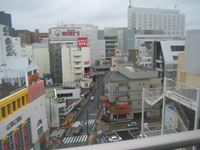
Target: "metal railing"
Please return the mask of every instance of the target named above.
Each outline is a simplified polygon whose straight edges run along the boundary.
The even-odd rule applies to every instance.
[[[195,88],[185,84],[181,83],[178,82],[171,79],[166,79],[166,87],[165,87],[167,92],[171,92],[171,94],[179,95],[180,96],[191,101],[196,102],[197,98],[197,93],[198,89]]]
[[[196,130],[194,131],[190,131],[178,133],[169,134],[165,135],[157,136],[146,138],[129,140],[125,141],[111,143],[94,145],[78,147],[71,148],[67,148],[67,150],[80,150],[84,149],[91,150],[113,149],[118,150],[130,149],[135,150],[166,150],[179,148],[183,148],[200,144],[200,130]]]
[[[178,103],[174,103],[175,106],[177,111],[178,111],[179,114],[183,122],[187,129],[189,129],[189,121],[187,117],[180,104]]]

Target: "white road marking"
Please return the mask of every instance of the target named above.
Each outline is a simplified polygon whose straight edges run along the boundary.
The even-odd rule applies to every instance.
[[[80,135],[78,136],[74,136],[66,137],[63,139],[63,143],[65,144],[70,143],[76,143],[85,142],[87,139],[88,135]]]
[[[66,137],[63,139],[63,143],[65,141]]]

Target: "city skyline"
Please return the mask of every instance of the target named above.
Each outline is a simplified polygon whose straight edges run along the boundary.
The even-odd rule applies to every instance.
[[[112,0],[108,1],[96,0],[95,2],[90,0],[82,0],[77,3],[71,0],[66,0],[68,1],[61,0],[57,3],[53,1],[32,1],[27,3],[26,1],[22,0],[15,2],[10,3],[10,2],[4,0],[0,0],[1,4],[1,10],[11,14],[13,22],[13,27],[17,29],[26,29],[33,30],[38,27],[42,32],[47,32],[48,28],[63,24],[90,24],[97,25],[101,29],[104,27],[127,27],[127,8],[129,4],[129,0]],[[198,10],[198,8],[200,1],[196,1],[194,0],[190,1],[184,0],[176,0],[176,3],[172,0],[161,2],[157,0],[150,1],[144,0],[134,0],[134,7],[164,8],[169,9],[173,9],[176,4],[178,6],[176,7],[186,14],[186,30],[200,28],[200,22],[195,15]],[[28,24],[23,24],[25,19]]]

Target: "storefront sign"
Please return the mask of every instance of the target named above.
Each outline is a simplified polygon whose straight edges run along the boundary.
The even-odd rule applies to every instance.
[[[68,30],[64,31],[60,30],[55,30],[54,35],[58,37],[62,37],[60,36],[65,37],[81,36],[80,35],[80,31],[72,30]]]
[[[86,37],[78,37],[78,46],[81,47],[88,47],[88,38]]]
[[[14,120],[12,121],[7,125],[7,130],[8,130],[14,126],[15,125],[23,119],[21,118],[23,117],[19,116]]]
[[[89,65],[90,63],[90,61],[84,61],[84,65]]]

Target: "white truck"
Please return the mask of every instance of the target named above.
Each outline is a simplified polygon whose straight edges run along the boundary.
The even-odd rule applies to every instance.
[[[76,121],[72,126],[72,129],[73,135],[79,135],[83,127],[83,126],[80,121]]]

